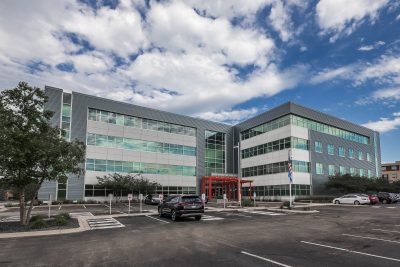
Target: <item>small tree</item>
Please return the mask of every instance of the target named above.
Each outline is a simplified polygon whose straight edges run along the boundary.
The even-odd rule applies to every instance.
[[[109,174],[102,177],[97,177],[99,184],[113,191],[113,193],[118,199],[122,191],[128,191],[135,194],[142,193],[149,194],[154,193],[156,189],[159,184],[155,182],[152,182],[147,179],[143,178],[141,174],[130,175],[130,174],[125,175],[117,173],[112,173],[114,174]]]
[[[48,98],[41,89],[28,86],[26,82],[20,82],[16,88],[0,92],[0,173],[3,177],[0,182],[6,186],[14,189],[18,192],[20,205],[20,220],[21,224],[27,224],[29,221],[34,199],[36,198],[41,185],[45,181],[58,181],[67,179],[68,174],[80,175],[84,172],[80,164],[84,161],[85,149],[84,145],[81,141],[68,142],[61,137],[61,130],[57,127],[52,127],[49,121],[53,113],[44,109],[44,105]],[[27,199],[25,194],[28,186],[31,192],[31,196]],[[32,201],[31,202],[28,210],[25,208],[28,200]]]

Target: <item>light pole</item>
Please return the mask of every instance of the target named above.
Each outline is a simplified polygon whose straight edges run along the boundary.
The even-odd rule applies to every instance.
[[[238,200],[240,207],[242,206],[241,201],[241,185],[240,180],[241,182],[241,177],[240,160],[240,139],[237,146],[234,146],[234,149],[237,149],[238,165],[238,186],[237,184],[238,190]]]

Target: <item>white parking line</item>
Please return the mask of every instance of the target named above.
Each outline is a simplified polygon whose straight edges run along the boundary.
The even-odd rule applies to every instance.
[[[147,217],[161,222],[165,223],[169,223],[169,222],[156,218],[149,215],[144,216]]]
[[[310,242],[304,241],[300,241],[300,242],[311,245],[323,247],[347,252],[352,253],[368,256],[378,258],[389,260],[393,261],[400,262],[400,259],[393,258],[381,256],[357,251],[347,249],[343,248],[335,247],[327,245]]]
[[[287,267],[292,267],[289,265],[283,264],[266,258],[253,254],[243,251],[241,251],[241,253],[246,255],[250,256],[266,261],[280,266]]]
[[[86,206],[84,205],[83,206],[86,210]]]
[[[224,218],[214,216],[208,215],[203,215],[201,219],[203,221],[208,221],[219,220],[223,220]]]
[[[395,209],[397,207],[387,207],[385,208],[391,209]]]
[[[371,237],[367,237],[354,235],[348,234],[343,234],[341,235],[347,236],[359,238],[366,239],[375,240],[387,242],[396,243],[400,244],[400,241],[396,241],[383,239]]]
[[[253,214],[263,215],[276,216],[287,215],[283,213],[270,212],[268,211],[263,211],[253,210],[255,211],[247,210],[242,210],[244,211],[240,211],[243,212]]]
[[[61,204],[58,209],[60,210],[61,208]]]
[[[400,231],[385,230],[383,229],[371,229],[375,231],[389,232],[396,233],[400,233]]]

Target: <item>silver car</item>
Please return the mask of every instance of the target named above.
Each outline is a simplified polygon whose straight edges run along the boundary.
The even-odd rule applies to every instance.
[[[337,198],[336,197],[333,201],[334,204],[352,204],[356,205],[365,204],[369,204],[370,202],[369,198],[368,196],[353,194],[348,194],[341,197]]]

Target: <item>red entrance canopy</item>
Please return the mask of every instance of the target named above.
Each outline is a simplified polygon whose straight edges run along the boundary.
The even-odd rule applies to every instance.
[[[206,193],[206,183],[208,186],[208,198],[210,201],[213,197],[213,187],[216,188],[221,187],[222,189],[223,194],[227,194],[228,198],[233,198],[235,197],[230,197],[235,195],[234,191],[236,190],[237,194],[237,199],[239,199],[239,194],[240,190],[241,189],[237,190],[239,177],[225,176],[203,176],[202,179],[202,193]],[[250,197],[252,194],[251,195],[252,188],[252,184],[253,180],[248,180],[240,179],[240,188],[242,188],[242,185],[248,183],[250,184]]]

